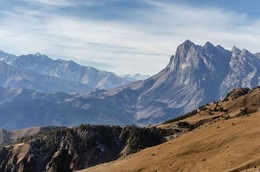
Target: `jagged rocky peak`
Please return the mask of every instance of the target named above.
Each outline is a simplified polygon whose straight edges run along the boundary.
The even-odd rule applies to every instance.
[[[232,53],[237,55],[241,53],[241,50],[235,46],[233,46],[233,48],[231,50]]]
[[[243,48],[242,50],[236,47],[237,46],[232,46],[234,47],[231,49],[232,54],[233,52],[233,56],[236,55],[252,55],[252,53],[246,49]]]
[[[186,40],[186,41],[182,43],[182,44],[178,46],[176,52],[176,56],[178,55],[182,57],[185,57],[188,52],[189,52],[191,48],[195,48],[196,46],[194,43],[189,40]]]
[[[246,49],[242,49],[242,53],[240,54],[244,55],[249,56],[253,55],[251,52]]]
[[[10,54],[3,52],[5,51],[0,50],[0,61],[4,62],[9,64],[17,58],[17,56]]]
[[[259,58],[260,58],[260,53],[255,53],[254,55]]]
[[[192,67],[193,69],[198,68],[199,68],[200,64],[204,63],[207,65],[209,64],[209,60],[215,59],[219,59],[215,61],[218,61],[222,59],[223,59],[227,56],[226,54],[227,52],[223,47],[219,46],[215,46],[210,42],[206,42],[203,46],[197,45],[190,41],[191,40],[187,40],[179,46],[178,47],[176,51],[175,56],[172,56],[169,65],[172,70],[176,69],[177,70],[185,70],[189,68],[187,67]]]
[[[203,47],[204,48],[206,49],[211,48],[216,48],[211,42],[207,41]]]
[[[186,41],[179,45],[177,48],[175,55],[171,57],[170,64],[167,66],[171,69],[176,69],[180,67],[183,68],[179,65],[185,63],[191,60],[189,59],[192,58],[193,58],[197,51],[198,46],[194,44],[194,43],[189,40],[186,40]]]
[[[22,55],[17,58],[17,60],[13,62],[14,64],[12,65],[16,66],[18,62],[19,63],[24,63],[23,65],[35,64],[37,61],[38,65],[39,65],[47,63],[51,63],[52,61],[53,60],[46,55],[38,53],[36,53],[34,54]]]
[[[241,60],[243,61],[248,59],[252,57],[255,58],[256,56],[251,53],[251,52],[246,49],[242,49],[242,50],[234,46],[231,51],[232,53],[232,60],[238,60],[242,61]]]
[[[210,42],[206,42],[203,47],[202,47],[205,52],[208,53],[212,53],[210,54],[217,53],[218,55],[219,56],[220,56],[228,52],[227,51],[226,49],[219,45],[216,46],[214,45]]]

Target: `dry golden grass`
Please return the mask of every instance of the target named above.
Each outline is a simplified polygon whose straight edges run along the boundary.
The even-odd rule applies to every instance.
[[[180,171],[195,172],[204,172],[241,171],[260,172],[260,114],[259,110],[260,104],[260,89],[255,89],[254,91],[246,95],[233,100],[231,98],[227,101],[214,104],[211,104],[194,116],[183,120],[191,123],[195,123],[202,120],[206,121],[204,124],[194,130],[183,135],[177,138],[160,145],[146,149],[140,152],[112,162],[100,165],[83,170],[81,172],[168,172]],[[247,107],[247,115],[240,116],[239,113]],[[166,128],[170,128],[174,123],[170,124],[162,125],[158,127]],[[215,109],[216,105],[218,110],[221,106],[225,111],[219,111]],[[211,119],[217,116],[220,118],[213,120],[204,120],[207,119]],[[226,118],[228,116],[231,118]]]
[[[22,144],[18,144],[14,145],[13,152],[12,150],[12,155],[13,157],[17,157],[17,163],[18,163],[23,160],[28,153],[30,148],[30,145],[28,144],[20,143]]]
[[[249,116],[220,121],[212,124],[207,124],[200,127],[195,130],[175,139],[158,146],[146,149],[138,153],[129,156],[123,159],[109,163],[100,165],[84,170],[84,172],[132,172],[145,171],[150,172],[161,171],[159,172],[188,171],[197,171],[199,172],[204,171],[215,172],[235,170],[243,170],[260,164],[260,113],[255,113]]]

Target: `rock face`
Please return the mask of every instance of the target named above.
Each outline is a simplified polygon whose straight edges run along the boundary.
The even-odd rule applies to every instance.
[[[195,44],[189,41],[186,41],[178,47],[175,55],[171,57],[170,62],[165,69],[158,74],[143,82],[141,87],[142,91],[138,98],[138,110],[134,117],[138,121],[148,120],[152,123],[158,122],[172,115],[179,115],[187,112],[201,105],[219,98],[225,95],[230,90],[220,90],[220,87],[228,73],[230,69],[229,65],[231,53],[219,46],[215,47],[209,42],[202,47]]]
[[[100,126],[83,125],[74,128],[60,129],[54,130],[50,132],[45,132],[23,139],[17,144],[0,148],[0,172],[7,172],[11,171],[42,172],[44,171],[49,172],[68,172],[86,168],[101,163],[117,159],[124,153],[129,154],[138,151],[147,147],[156,145],[164,142],[163,135],[160,133],[164,130],[153,128],[147,129],[143,128],[129,127],[122,128],[118,126],[113,127],[105,126]]]
[[[254,87],[260,84],[260,59],[256,56],[246,50],[240,50],[237,48],[233,48],[231,52],[220,46],[215,46],[208,42],[203,46],[196,45],[190,41],[187,40],[177,48],[175,55],[171,57],[170,62],[161,72],[144,81],[137,82],[120,88],[108,91],[98,97],[102,97],[106,100],[111,100],[125,109],[128,114],[125,116],[131,116],[135,122],[140,124],[157,123],[172,117],[180,115],[209,102],[223,98],[231,89],[239,87]],[[118,107],[115,105],[114,110]]]
[[[229,72],[222,83],[220,88],[222,92],[226,93],[226,90],[230,90],[234,88],[248,87],[250,88],[256,86],[260,84],[260,61],[258,57],[247,50],[245,49],[241,50],[237,49],[239,48],[233,47],[232,52],[230,63],[230,68]]]
[[[17,57],[0,51],[1,71],[0,78],[1,76],[1,81],[0,85],[5,87],[22,88],[32,89],[36,91],[51,93],[60,91],[70,93],[75,92],[86,91],[90,91],[96,89],[109,89],[117,87],[125,84],[130,82],[128,80],[118,76],[115,74],[110,72],[102,71],[92,67],[82,66],[72,61],[58,60],[53,60],[46,56],[47,55],[35,54],[24,55]]]
[[[132,124],[144,125],[158,123],[185,113],[211,101],[223,98],[230,91],[234,88],[241,87],[254,87],[260,84],[260,58],[244,49],[240,50],[235,47],[229,51],[220,46],[215,46],[208,42],[203,46],[196,45],[188,40],[179,45],[174,56],[171,57],[170,62],[161,72],[145,80],[136,82],[113,89],[107,91],[103,90],[99,90],[89,93],[80,93],[73,95],[68,95],[63,93],[49,94],[38,93],[27,90],[23,90],[22,94],[15,94],[20,90],[12,91],[9,89],[3,90],[2,95],[8,95],[15,92],[8,101],[3,98],[0,103],[0,115],[2,120],[0,126],[10,129],[16,129],[18,121],[15,119],[20,119],[25,122],[19,126],[38,125],[70,125],[77,125],[81,123],[104,124],[117,124],[121,125]],[[21,96],[26,93],[30,96]]]

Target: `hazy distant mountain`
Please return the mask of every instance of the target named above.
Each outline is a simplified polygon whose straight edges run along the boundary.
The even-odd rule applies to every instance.
[[[144,80],[150,77],[149,75],[143,75],[139,73],[133,75],[129,74],[120,76],[122,77],[129,81],[135,81]]]
[[[96,69],[97,68],[82,66],[72,61],[58,60],[53,60],[46,56],[47,55],[35,54],[24,55],[17,57],[0,51],[0,61],[4,62],[11,66],[12,70],[16,70],[16,75],[22,75],[23,76],[25,72],[27,76],[24,80],[29,80],[30,84],[35,86],[28,86],[28,84],[21,84],[20,81],[21,76],[19,78],[15,78],[12,74],[9,76],[9,72],[5,71],[8,74],[5,76],[0,76],[13,83],[11,84],[6,83],[1,86],[15,87],[16,88],[22,87],[23,88],[34,89],[38,91],[47,92],[54,92],[61,91],[70,93],[73,92],[88,91],[96,89],[109,89],[117,87],[125,84],[131,82],[128,80],[120,77],[113,73]],[[58,87],[53,88],[53,85],[61,85]],[[40,78],[43,83],[37,83]],[[69,87],[69,89],[64,89],[63,87]],[[44,89],[40,88],[44,85]]]
[[[157,123],[192,110],[203,104],[222,98],[232,89],[238,87],[254,87],[260,84],[260,59],[256,56],[246,50],[240,50],[234,47],[231,52],[220,46],[215,46],[208,42],[203,46],[196,45],[188,40],[177,48],[175,55],[171,57],[170,62],[161,72],[143,81],[139,81],[117,88],[107,91],[103,90],[71,96],[61,93],[38,96],[40,94],[32,92],[29,96],[16,95],[14,99],[23,99],[19,101],[10,100],[8,103],[4,102],[0,104],[0,111],[1,119],[7,119],[2,121],[0,126],[8,128],[15,128],[18,123],[22,127],[27,127],[35,125],[76,125],[80,123],[109,124],[140,124]],[[2,94],[4,95],[11,90],[4,90]],[[19,114],[23,122],[19,122]],[[16,113],[14,109],[19,109]]]
[[[0,61],[4,62],[9,64],[10,63],[17,58],[17,56],[10,54],[4,52],[0,50]]]
[[[0,85],[4,87],[21,88],[25,88],[32,89],[39,92],[47,92],[45,93],[53,92],[57,92],[61,91],[65,92],[82,91],[89,91],[93,88],[85,84],[79,82],[75,82],[59,78],[46,75],[42,75],[34,72],[23,70],[20,69],[9,65],[0,61]]]
[[[89,98],[74,96],[66,93],[58,92],[54,94],[46,93],[41,93],[21,88],[18,89],[14,88],[6,88],[0,87],[0,128],[12,130],[17,129],[26,128],[34,126],[75,126],[83,123],[100,124],[120,124],[118,125],[133,124],[130,119],[123,115],[118,111],[117,115],[108,115],[105,113],[95,113],[98,109],[102,111],[103,110],[107,109],[107,104],[103,104],[101,99],[93,97]],[[122,111],[124,109],[119,109]]]
[[[260,53],[255,53],[255,57],[256,56],[260,58]]]

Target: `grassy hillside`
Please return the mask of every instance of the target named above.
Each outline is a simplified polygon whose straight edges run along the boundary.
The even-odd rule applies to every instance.
[[[251,90],[245,89],[238,89],[233,91],[222,101],[214,102],[199,109],[193,115],[181,120],[173,120],[158,126],[160,128],[174,128],[181,125],[192,129],[174,137],[166,143],[150,148],[146,149],[123,159],[100,165],[81,171],[84,172],[112,172],[117,171],[132,172],[145,171],[149,172],[193,171],[208,171],[212,172],[227,171],[240,171],[244,170],[259,171],[260,165],[260,88]]]

